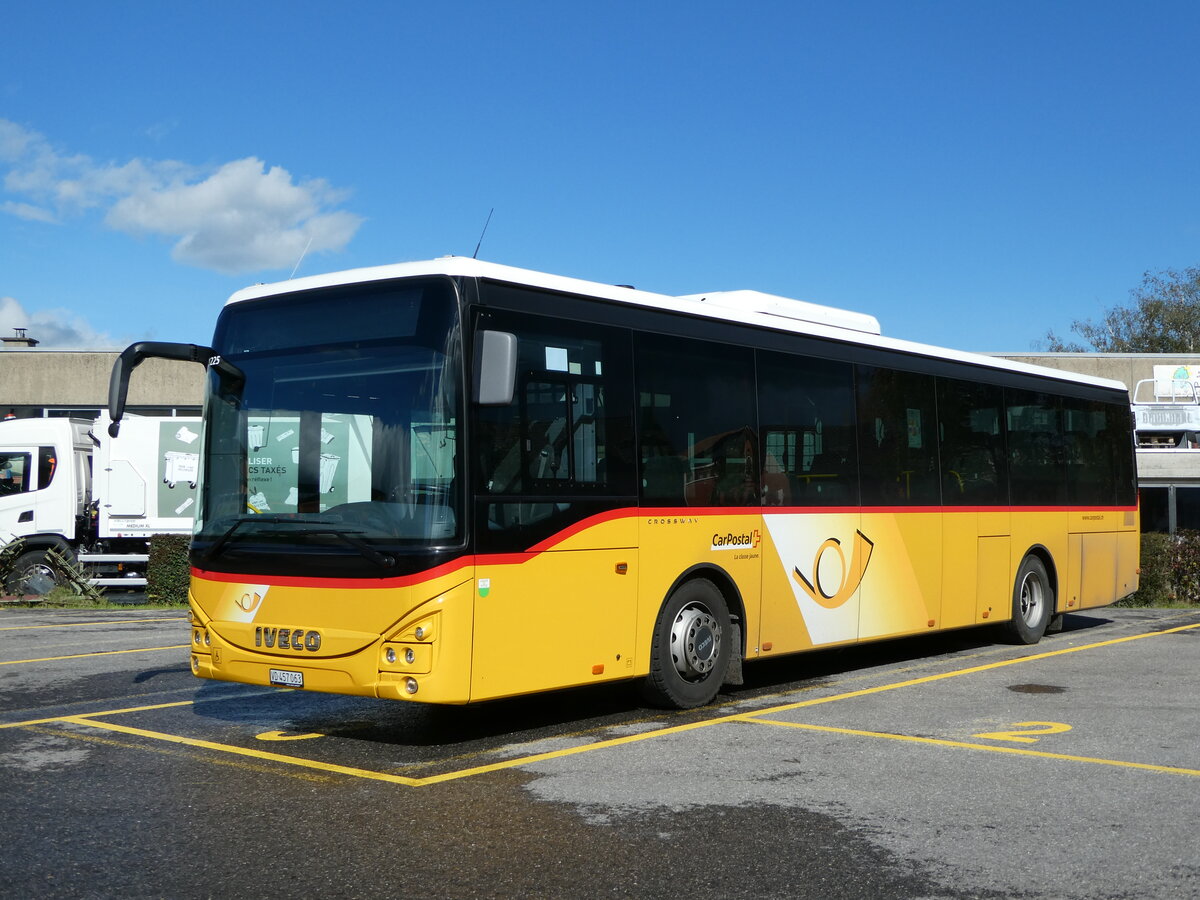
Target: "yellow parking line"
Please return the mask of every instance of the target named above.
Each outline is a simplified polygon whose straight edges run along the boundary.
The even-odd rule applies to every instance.
[[[757,724],[849,735],[964,749],[980,750],[989,752],[1135,769],[1196,777],[1200,775],[1200,770],[1109,759],[1055,753],[1010,747],[965,742],[829,726],[825,726],[757,718],[747,718],[743,721]]]
[[[419,786],[455,780],[552,759],[562,758],[582,753],[606,749],[671,734],[676,734],[734,720],[739,717],[731,716],[663,728],[655,730],[603,740],[574,747],[523,756],[442,774],[425,777],[417,780]]]
[[[76,627],[106,625],[113,625],[156,622],[175,622],[186,621],[186,616],[166,616],[162,617],[124,620],[104,620],[92,622],[77,622],[41,625],[0,626],[0,631],[23,630]]]
[[[775,706],[731,718],[745,718],[768,715],[786,711],[866,696],[982,672],[1019,664],[1052,658],[1078,652],[1106,647],[1147,638],[1166,635],[1200,628],[1200,622],[1165,630],[1128,636],[1089,644],[1038,653],[971,667],[829,696]]]
[[[1049,658],[1079,651],[1109,646],[1134,640],[1200,628],[1200,622],[1167,630],[1130,636],[1026,656],[855,691],[781,705],[765,709],[716,717],[699,722],[664,728],[583,745],[494,763],[421,779],[421,785],[468,777],[501,769],[603,749],[719,724],[738,721],[756,722],[758,717],[789,710],[849,699],[899,688],[917,685],[1020,663]]]
[[[99,656],[151,652],[189,648],[188,644],[149,648],[139,648],[124,650],[104,651],[45,658],[4,661],[0,661],[0,666],[56,661],[94,657]]]
[[[246,693],[239,693],[235,696],[212,697],[168,702],[85,713],[79,713],[68,717],[58,716],[0,724],[0,729],[49,724],[63,721],[67,718],[76,719],[87,719],[190,706],[206,703],[221,702],[232,699],[242,701],[280,693],[279,689],[272,689]]]
[[[57,721],[195,747],[328,772],[410,786],[418,786],[421,782],[408,777],[311,760],[253,749],[223,744],[95,720],[81,716],[60,717]]]
[[[2,725],[0,728],[68,721],[80,725],[105,729],[224,752],[256,757],[289,764],[415,787],[445,782],[529,764],[633,743],[725,723],[738,722],[779,725],[791,725],[760,718],[786,711],[865,696],[1019,664],[1200,628],[1200,622],[1165,630],[1134,635],[1029,655],[879,686],[682,724],[547,752],[518,757],[422,778],[415,778],[318,762],[296,757],[188,738],[96,721],[97,717],[200,702],[195,700],[163,705],[116,710]],[[1175,773],[1194,774],[1191,770],[1109,761],[982,745],[961,744],[960,746],[1078,761],[1096,762]],[[936,742],[932,740],[868,732],[860,732],[869,736],[885,736],[900,740]],[[821,731],[824,726],[798,726]]]
[[[51,724],[64,721],[68,719],[84,719],[95,717],[181,707],[194,705],[197,701],[193,700],[184,700],[122,709],[80,714],[68,717],[58,716],[8,723],[0,723],[0,729],[15,728]]]

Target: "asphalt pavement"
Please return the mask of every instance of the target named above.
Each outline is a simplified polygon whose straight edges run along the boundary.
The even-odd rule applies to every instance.
[[[746,666],[747,684],[701,710],[675,713],[641,708],[627,685],[561,692],[460,709],[195,681],[187,668],[188,627],[182,613],[135,609],[111,611],[0,610],[0,897],[595,897],[600,896],[962,898],[1200,897],[1195,814],[1200,798],[1200,712],[1195,701],[1200,649],[1200,611],[1108,609],[1067,617],[1064,631],[1031,648],[994,643],[995,633],[977,630],[812,654]]]

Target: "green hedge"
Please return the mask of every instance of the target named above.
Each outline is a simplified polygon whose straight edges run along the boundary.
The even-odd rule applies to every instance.
[[[190,572],[188,557],[189,535],[169,534],[158,534],[151,537],[147,573],[147,600],[151,603],[169,605],[186,605],[188,601],[189,578]]]
[[[1116,605],[1125,606],[1200,605],[1200,532],[1181,530],[1174,535],[1147,533],[1141,536],[1140,582],[1138,591]]]

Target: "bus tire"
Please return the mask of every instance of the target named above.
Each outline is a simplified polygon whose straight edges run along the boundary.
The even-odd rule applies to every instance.
[[[731,651],[732,631],[727,605],[721,592],[711,581],[695,578],[679,586],[669,596],[661,609],[653,634],[650,658],[650,671],[642,686],[643,697],[650,704],[664,708],[689,709],[707,704],[715,698],[723,682]]]
[[[1054,594],[1046,568],[1041,559],[1034,555],[1028,555],[1022,562],[1017,574],[1013,592],[1012,618],[1007,625],[1008,634],[1013,643],[1028,644],[1037,644],[1047,630],[1055,605]]]

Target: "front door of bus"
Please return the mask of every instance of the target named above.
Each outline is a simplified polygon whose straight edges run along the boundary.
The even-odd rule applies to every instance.
[[[471,698],[485,699],[627,677],[633,673],[637,606],[637,508],[632,441],[632,394],[627,334],[600,326],[493,311],[481,316],[488,328],[510,332],[518,337],[518,364],[511,403],[476,407],[472,440],[475,494],[473,524],[476,559]]]

